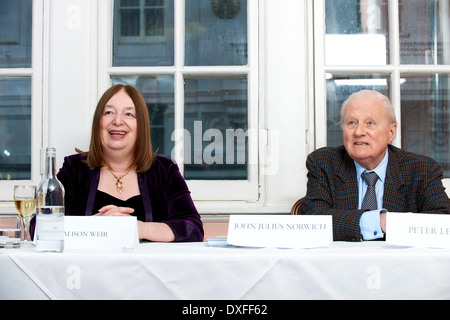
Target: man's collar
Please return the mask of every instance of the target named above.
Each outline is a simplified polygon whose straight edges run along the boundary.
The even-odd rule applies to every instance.
[[[389,155],[388,148],[386,148],[385,156],[381,162],[376,168],[372,170],[368,170],[364,168],[355,161],[354,162],[356,169],[357,176],[358,182],[360,178],[361,180],[361,174],[366,170],[371,172],[372,171],[376,173],[381,181],[384,182],[385,180]]]

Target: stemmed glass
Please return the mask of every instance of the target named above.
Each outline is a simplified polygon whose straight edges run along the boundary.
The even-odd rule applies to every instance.
[[[23,235],[22,244],[28,244],[27,238],[28,230],[29,223],[32,217],[35,212],[36,200],[36,185],[15,185],[14,188],[14,200],[15,206],[21,218],[23,226]]]

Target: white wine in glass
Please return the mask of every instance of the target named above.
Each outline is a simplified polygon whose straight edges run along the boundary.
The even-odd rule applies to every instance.
[[[15,206],[17,210],[22,221],[23,227],[23,236],[22,241],[25,245],[27,243],[27,239],[28,229],[29,223],[35,212],[36,202],[36,185],[15,185],[14,188],[14,200]]]

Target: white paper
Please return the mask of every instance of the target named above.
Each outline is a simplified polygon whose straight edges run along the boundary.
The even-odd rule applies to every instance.
[[[386,242],[393,245],[412,246],[424,247],[445,248],[450,248],[450,215],[440,214],[405,213],[404,213],[388,212],[386,218]]]
[[[259,247],[298,248],[305,248],[326,247],[332,244],[332,217],[328,215],[230,215],[227,243],[238,246]]]
[[[126,250],[134,248],[139,242],[137,226],[137,218],[132,216],[127,217],[111,216],[65,216],[64,221],[65,236],[64,241],[64,250],[78,249],[101,250]]]

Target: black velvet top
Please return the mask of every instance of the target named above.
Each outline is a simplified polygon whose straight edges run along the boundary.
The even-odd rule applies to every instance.
[[[126,200],[122,200],[115,197],[107,193],[97,190],[93,211],[93,214],[97,213],[103,207],[107,205],[114,205],[120,207],[124,207],[133,208],[134,212],[130,215],[136,216],[139,221],[145,221],[145,213],[141,195],[134,196]]]

